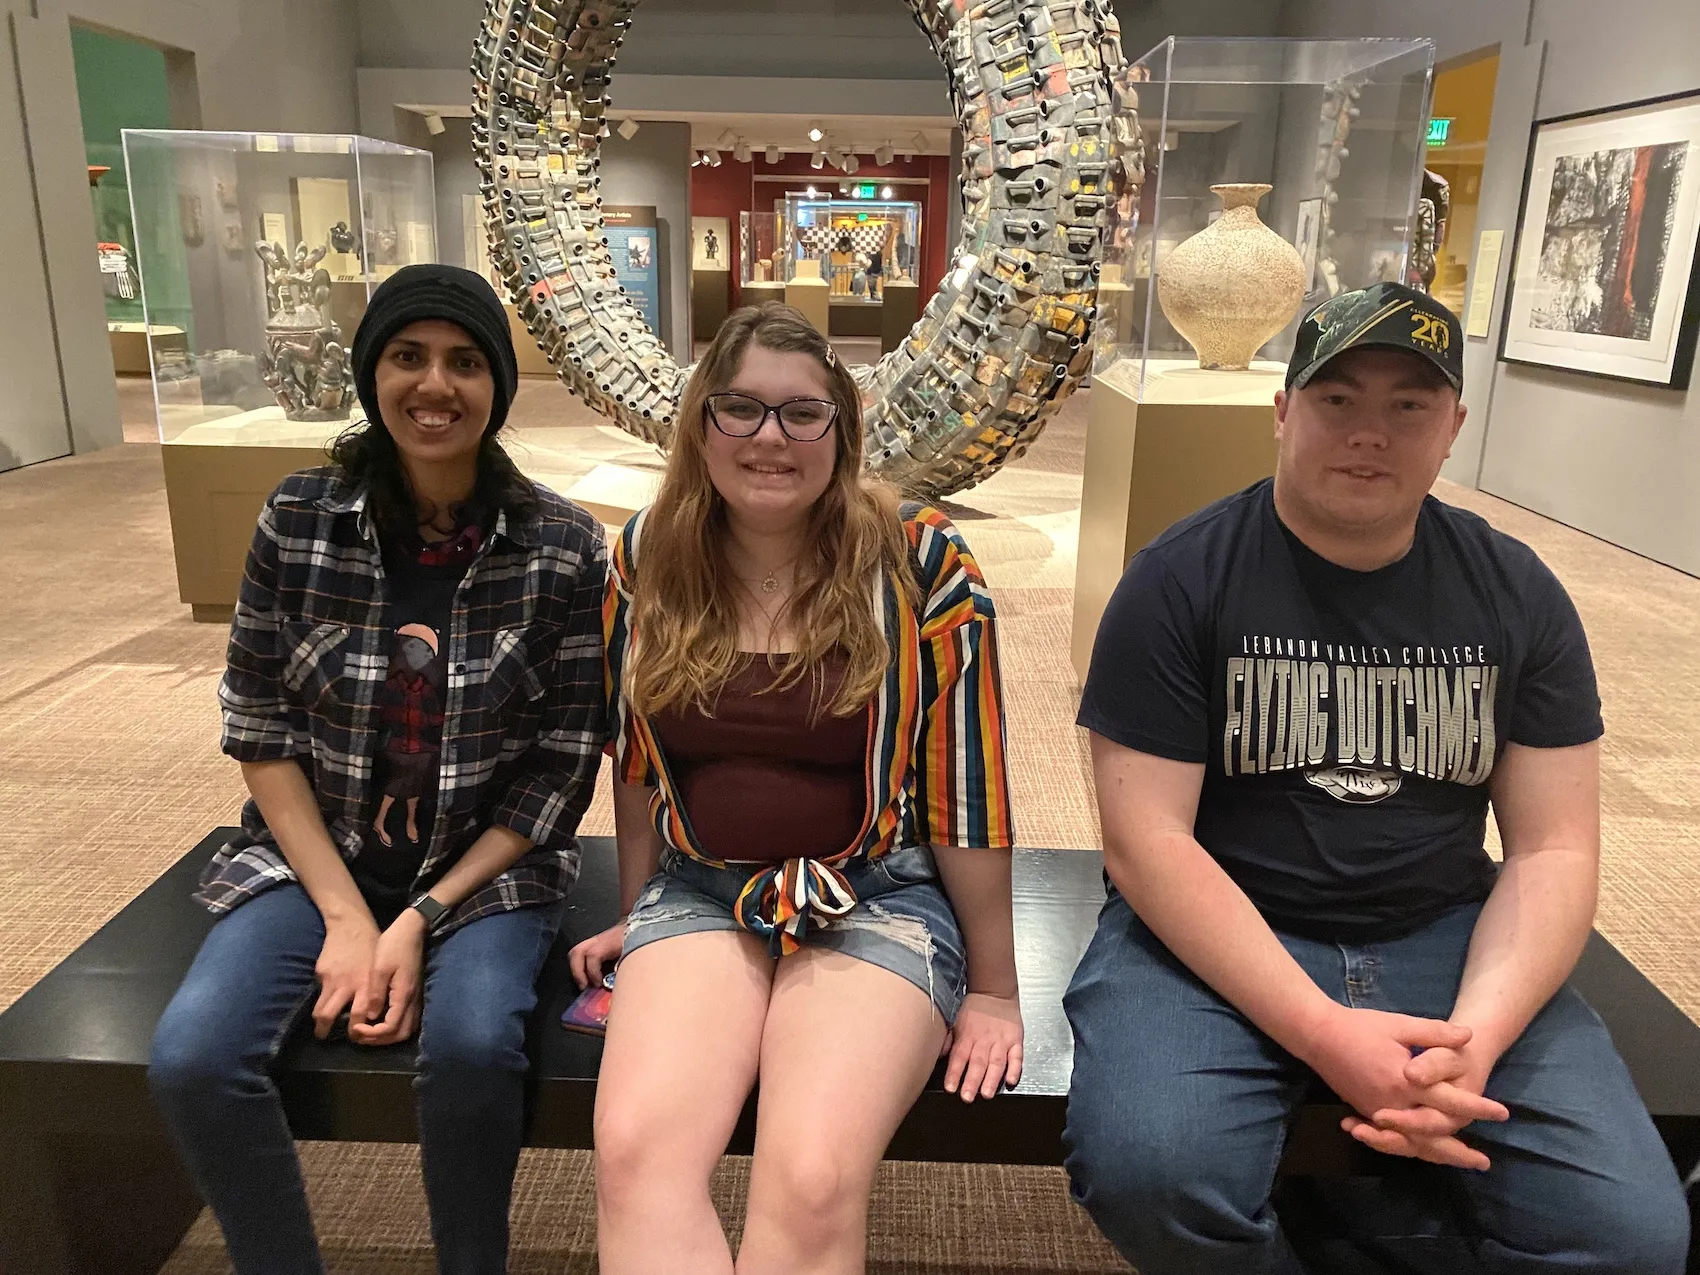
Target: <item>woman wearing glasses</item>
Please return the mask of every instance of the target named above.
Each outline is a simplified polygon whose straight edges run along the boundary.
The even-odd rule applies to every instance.
[[[1020,1078],[1022,1040],[1011,923],[1010,831],[999,671],[991,599],[968,547],[939,510],[905,505],[863,475],[860,395],[828,344],[797,311],[773,303],[731,316],[688,385],[658,499],[629,523],[617,548],[605,614],[616,761],[615,809],[624,922],[573,949],[574,974],[586,984],[620,958],[594,1117],[601,1270],[730,1272],[735,1265],[709,1195],[709,1178],[759,1075],[756,1143],[738,1272],[862,1271],[872,1175],[893,1133],[947,1047],[946,1086],[970,1102]]]

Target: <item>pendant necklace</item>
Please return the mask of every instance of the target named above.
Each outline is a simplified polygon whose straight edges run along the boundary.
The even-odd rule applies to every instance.
[[[761,582],[761,587],[764,594],[770,595],[778,591],[780,584],[776,574],[770,571]]]

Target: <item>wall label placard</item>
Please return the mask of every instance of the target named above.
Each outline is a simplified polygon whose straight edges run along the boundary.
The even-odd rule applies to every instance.
[[[652,206],[603,205],[604,228],[618,281],[632,301],[642,312],[652,331],[660,334],[663,330],[661,319],[657,209]]]

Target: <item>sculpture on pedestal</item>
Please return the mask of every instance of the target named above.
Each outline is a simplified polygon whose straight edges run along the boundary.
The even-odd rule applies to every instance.
[[[290,421],[322,421],[348,418],[354,398],[351,364],[341,331],[330,314],[331,282],[329,272],[319,265],[328,250],[324,245],[310,251],[305,243],[299,243],[292,258],[280,244],[257,243],[254,250],[264,265],[268,318],[260,361],[261,374]]]
[[[1118,22],[1107,0],[906,0],[944,66],[964,139],[961,190],[964,212],[955,262],[907,339],[875,366],[855,369],[865,402],[864,458],[872,470],[911,494],[937,498],[975,485],[1025,450],[1089,369],[1103,243],[1118,197],[1144,180],[1143,142],[1130,102],[1122,118],[1114,82],[1125,70]],[[490,0],[473,52],[473,140],[483,184],[490,253],[522,319],[567,386],[628,432],[665,448],[690,369],[676,364],[619,286],[602,230],[599,157],[612,65],[638,0]]]

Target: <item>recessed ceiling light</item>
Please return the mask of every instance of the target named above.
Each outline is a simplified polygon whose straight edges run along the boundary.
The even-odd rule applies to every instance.
[[[893,188],[888,185],[881,188],[881,198],[888,200],[893,199]]]
[[[818,122],[811,124],[807,134],[810,141],[818,144],[823,138],[824,134]]]

